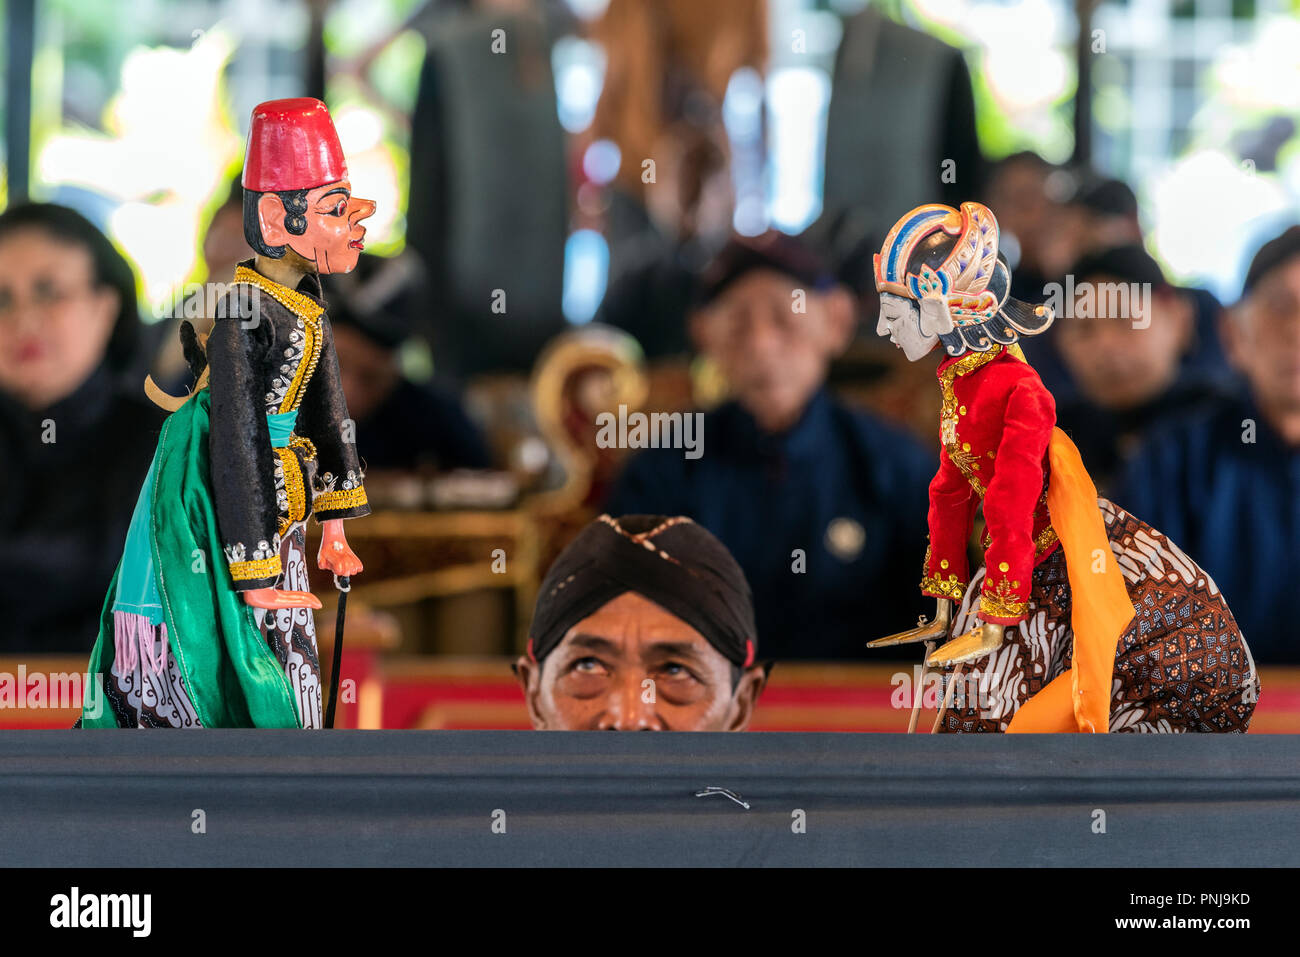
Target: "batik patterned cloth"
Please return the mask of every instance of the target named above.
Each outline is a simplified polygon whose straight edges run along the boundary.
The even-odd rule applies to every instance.
[[[256,609],[254,616],[262,633],[284,670],[297,703],[304,728],[323,728],[322,688],[313,610],[303,607],[285,609],[270,610]],[[283,538],[281,546],[282,576],[274,587],[284,590],[311,591],[306,554],[305,523],[296,523]]]
[[[185,680],[165,640],[155,633],[150,658],[137,654],[115,657],[104,685],[109,708],[119,727],[151,727],[196,728],[203,726],[185,685]],[[272,610],[254,609],[252,614],[263,637],[288,678],[304,728],[323,728],[322,689],[314,617],[307,607]],[[305,541],[305,523],[298,522],[282,538],[280,557],[284,571],[274,586],[279,589],[309,591]],[[135,644],[126,646],[134,652]]]
[[[1210,576],[1163,535],[1106,499],[1098,499],[1112,551],[1122,571],[1135,616],[1117,643],[1110,715],[1111,732],[1246,732],[1259,694],[1259,680],[1250,652],[1220,591]],[[1055,678],[1069,670],[1072,661],[1071,596],[1064,553],[1058,548],[1034,570],[1027,619],[1005,629],[1005,642],[990,655],[964,665],[939,728],[946,732],[1004,732],[1018,708]],[[981,567],[970,584],[951,632],[959,636],[975,626],[984,571]],[[950,666],[944,673],[945,690],[957,671]]]
[[[152,630],[145,635],[149,657],[138,652],[136,643],[126,644],[127,654],[115,656],[103,684],[107,706],[118,727],[155,728],[198,728],[203,726],[197,714],[174,656],[167,650],[167,643],[160,631]],[[164,667],[158,670],[150,661],[163,660]]]

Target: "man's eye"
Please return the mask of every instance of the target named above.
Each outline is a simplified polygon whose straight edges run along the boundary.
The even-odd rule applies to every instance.
[[[671,678],[684,678],[693,677],[693,673],[685,666],[676,662],[670,662],[664,665],[662,669],[665,675]]]
[[[334,209],[333,211],[333,215],[338,216],[342,216],[346,210],[347,205],[345,201],[340,201]]]
[[[579,659],[572,664],[572,670],[582,673],[592,673],[598,670],[601,666],[601,662],[597,658],[589,656]]]

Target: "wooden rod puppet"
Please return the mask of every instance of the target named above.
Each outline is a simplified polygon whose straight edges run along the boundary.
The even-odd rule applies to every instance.
[[[942,346],[945,354],[937,369],[941,394],[939,468],[929,487],[929,541],[920,590],[936,600],[936,615],[912,629],[868,643],[871,648],[914,642],[944,642],[926,657],[926,665],[946,669],[977,661],[941,718],[944,731],[1245,731],[1258,696],[1258,678],[1247,646],[1215,582],[1169,539],[1098,494],[1072,442],[1055,424],[1055,402],[1017,345],[1020,336],[1041,334],[1053,322],[1053,311],[1009,298],[1010,268],[998,248],[999,230],[992,210],[969,201],[957,209],[935,203],[915,208],[896,222],[875,259],[875,278],[881,301],[878,329],[916,362]],[[982,504],[986,526],[982,568],[971,576],[966,551],[977,508]]]
[[[245,237],[256,255],[239,266],[209,334],[200,338],[187,322],[180,332],[197,385],[191,396],[173,400],[148,382],[148,394],[170,411],[135,510],[124,552],[107,597],[89,669],[98,699],[83,707],[82,727],[317,727],[322,726],[322,693],[313,612],[322,605],[310,592],[305,553],[305,520],[312,514],[323,528],[317,566],[345,578],[363,570],[344,535],[343,521],[370,512],[318,276],[354,269],[375,202],[354,196],[340,143],[326,106],[314,98],[262,102],[253,112],[243,173]]]

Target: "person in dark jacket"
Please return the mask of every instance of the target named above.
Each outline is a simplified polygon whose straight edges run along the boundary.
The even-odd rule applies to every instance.
[[[831,281],[821,263],[795,239],[776,232],[751,240],[733,240],[706,272],[690,330],[701,352],[719,365],[734,398],[703,418],[702,443],[694,450],[651,448],[632,458],[606,506],[609,512],[687,515],[717,535],[739,562],[754,591],[759,638],[773,659],[863,659],[871,627],[913,624],[923,608],[915,588],[923,555],[926,490],[936,460],[900,429],[840,403],[825,387],[828,364],[845,348],[853,335],[854,319],[851,296]]]
[[[419,384],[402,373],[400,348],[416,331],[412,318],[428,300],[422,265],[413,253],[407,252],[390,259],[363,254],[353,273],[330,278],[327,285],[345,396],[356,425],[358,450],[368,469],[448,471],[461,468],[486,469],[492,464],[487,444],[477,425],[467,415],[456,392],[436,382]]]
[[[118,560],[141,481],[149,466],[164,415],[146,399],[141,387],[140,329],[134,276],[129,265],[95,226],[72,209],[50,204],[24,204],[0,214],[0,621],[0,652],[87,653],[94,642],[105,590]]]
[[[1072,386],[1057,393],[1057,421],[1077,445],[1099,489],[1104,495],[1126,459],[1149,433],[1171,419],[1208,407],[1226,394],[1224,389],[1189,364],[1196,340],[1197,306],[1193,293],[1168,283],[1156,261],[1138,244],[1109,248],[1084,257],[1071,270],[1073,297],[1049,335]]]
[[[1210,409],[1154,434],[1132,459],[1113,498],[1125,508],[1139,513],[1180,543],[1190,557],[1205,567],[1227,598],[1257,661],[1264,664],[1300,664],[1300,637],[1295,628],[1291,578],[1300,559],[1300,226],[1294,226],[1262,247],[1249,267],[1242,298],[1223,323],[1224,340],[1232,363],[1244,377],[1246,388],[1242,396],[1220,401]]]

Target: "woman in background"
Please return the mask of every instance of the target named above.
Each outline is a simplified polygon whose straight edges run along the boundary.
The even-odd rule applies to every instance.
[[[135,278],[129,265],[95,226],[72,209],[52,204],[23,204],[0,214],[0,622],[0,652],[88,653],[95,639],[105,588],[118,561],[138,490],[149,465],[163,416],[142,394]]]

